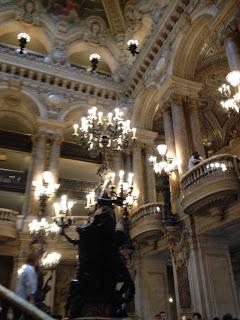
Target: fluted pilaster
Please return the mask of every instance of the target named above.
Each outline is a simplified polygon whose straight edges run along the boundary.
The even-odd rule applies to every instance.
[[[196,98],[190,98],[188,108],[189,106],[189,117],[191,130],[192,136],[192,144],[193,150],[191,151],[197,151],[204,159],[205,155],[205,152],[203,144],[203,140],[202,136],[201,127],[199,116],[198,108],[199,106],[198,102]]]
[[[139,192],[138,201],[138,205],[140,206],[145,203],[144,202],[145,198],[144,193],[144,187],[143,168],[142,148],[142,147],[140,144],[136,143],[133,147],[133,164],[134,182],[134,186]]]
[[[177,158],[180,163],[179,168],[179,173],[182,174],[187,171],[188,167],[188,162],[190,154],[190,152],[188,136],[185,117],[183,107],[182,96],[176,94],[172,94],[170,97],[171,109],[172,113],[173,127],[176,152],[176,154]]]
[[[147,145],[145,149],[146,155],[145,161],[146,175],[146,200],[148,203],[152,203],[157,201],[156,198],[156,187],[155,174],[153,169],[150,164],[149,159],[153,154],[154,149],[154,145]]]

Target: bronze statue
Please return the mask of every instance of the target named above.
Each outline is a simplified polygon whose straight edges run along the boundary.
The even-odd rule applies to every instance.
[[[127,268],[123,257],[118,250],[123,246],[126,240],[126,236],[123,232],[115,230],[116,226],[116,222],[114,210],[112,204],[112,200],[103,198],[98,200],[91,222],[84,226],[76,228],[80,239],[73,240],[67,236],[63,230],[64,235],[71,244],[79,246],[79,266],[76,279],[73,279],[70,284],[69,295],[66,308],[67,316],[71,319],[84,316],[96,316],[122,318],[127,316],[125,308],[125,304],[132,300],[135,292],[134,284]]]

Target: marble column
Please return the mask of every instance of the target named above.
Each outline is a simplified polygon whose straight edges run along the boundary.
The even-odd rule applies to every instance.
[[[28,171],[27,181],[26,186],[24,204],[23,203],[22,213],[23,215],[27,215],[29,214],[33,215],[37,207],[37,201],[34,196],[34,189],[32,183],[34,181],[40,180],[39,179],[41,174],[45,169],[45,163],[46,153],[45,155],[46,147],[46,136],[44,132],[40,130],[39,129],[39,133],[34,136],[33,135],[32,151],[31,158],[29,162]]]
[[[185,173],[188,169],[188,163],[190,155],[190,151],[188,138],[188,134],[187,130],[185,117],[184,112],[182,98],[180,95],[174,94],[170,97],[172,115],[174,135],[176,154],[178,161],[180,162],[179,167],[179,173],[180,175]]]
[[[189,109],[189,117],[191,130],[192,136],[192,144],[193,148],[192,152],[197,151],[204,159],[205,155],[205,152],[203,144],[203,140],[201,130],[201,126],[199,117],[198,106],[198,102],[196,98],[190,98],[188,107]]]
[[[167,147],[168,152],[174,156],[176,155],[175,144],[173,126],[173,122],[171,112],[170,104],[168,103],[164,105],[162,113],[164,126],[164,131],[165,139]]]
[[[221,36],[222,36],[222,41],[225,47],[225,51],[227,56],[228,62],[230,69],[230,71],[236,70],[240,70],[240,53],[238,45],[238,39],[239,35],[235,22],[232,22],[232,24],[226,27],[223,32]]]
[[[135,188],[138,192],[138,199],[137,201],[139,207],[145,203],[145,187],[143,173],[143,165],[142,148],[140,144],[136,143],[133,145],[132,152],[133,165],[134,181],[134,190]]]
[[[55,134],[52,139],[52,143],[50,152],[49,165],[49,166],[48,170],[52,172],[54,178],[54,182],[57,183],[58,179],[59,169],[59,164],[60,158],[61,146],[63,139],[62,134],[58,133],[60,134]]]
[[[146,201],[147,203],[151,203],[156,202],[156,187],[155,174],[153,169],[150,164],[149,159],[153,154],[154,145],[147,145],[145,149],[146,153],[145,161],[146,175]]]
[[[168,153],[172,155],[174,157],[176,157],[176,152],[174,134],[172,117],[170,105],[169,103],[168,103],[163,106],[162,117],[163,115],[164,130],[165,140],[167,147]],[[169,181],[171,193],[171,197],[172,211],[174,213],[179,210],[178,209],[177,199],[179,198],[180,191],[179,176],[178,171],[174,171],[169,177]]]

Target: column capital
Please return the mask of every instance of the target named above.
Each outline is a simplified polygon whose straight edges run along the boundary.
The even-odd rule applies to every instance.
[[[236,37],[237,39],[239,33],[237,25],[237,19],[234,19],[221,31],[220,36],[220,41],[221,45],[224,45],[225,41],[229,39],[236,40]],[[239,19],[240,21],[240,18],[238,18]]]
[[[163,105],[166,105],[166,109],[167,108],[170,106],[172,106],[172,104],[180,106],[182,105],[183,97],[182,95],[176,92],[171,91],[166,98]]]

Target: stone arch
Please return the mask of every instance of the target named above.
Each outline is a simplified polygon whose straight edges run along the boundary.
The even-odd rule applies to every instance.
[[[141,93],[137,99],[134,107],[132,119],[133,124],[139,128],[149,130],[153,129],[152,128],[152,124],[153,120],[154,112],[152,104],[153,104],[154,98],[157,92],[156,88],[150,88],[149,90]]]
[[[0,87],[0,118],[1,128],[7,130],[15,131],[23,133],[32,134],[37,131],[37,119],[45,115],[43,107],[35,97],[31,93],[24,91],[19,91],[7,88]]]
[[[204,43],[206,36],[209,32],[208,27],[211,21],[212,16],[208,14],[202,15],[197,18],[192,24],[192,25],[181,40],[176,50],[175,55],[173,59],[174,62],[173,67],[173,72],[172,70],[173,75],[190,80],[194,80],[194,77],[197,60],[200,51]]]
[[[78,55],[80,60],[79,59],[80,64],[82,60],[86,65],[86,62],[85,62],[88,58],[88,54],[95,53],[96,53],[100,54],[101,58],[102,68],[107,69],[105,70],[112,73],[116,72],[115,71],[118,67],[118,63],[114,56],[106,47],[99,45],[84,42],[84,41],[78,42],[77,41],[73,43],[72,44],[69,49],[67,54],[68,56],[68,60],[71,64],[71,61],[72,57],[76,56],[76,53]],[[84,58],[84,52],[85,54],[85,58],[84,62],[82,59]]]
[[[0,34],[0,42],[1,42],[18,47],[18,43],[17,36],[20,32],[25,32],[29,34],[31,38],[30,42],[27,45],[27,49],[44,54],[48,54],[52,49],[52,45],[50,37],[50,33],[45,31],[42,27],[29,24],[19,21],[12,21],[8,22],[1,23]]]

